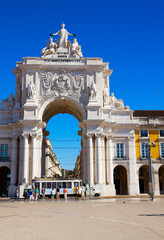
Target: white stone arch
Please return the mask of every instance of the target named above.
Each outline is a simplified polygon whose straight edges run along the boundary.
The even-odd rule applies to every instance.
[[[86,112],[84,108],[81,103],[76,100],[75,99],[68,96],[65,96],[63,97],[60,96],[55,98],[50,98],[42,104],[38,114],[38,119],[42,120],[48,120],[46,121],[47,123],[49,119],[55,115],[61,113],[67,113],[72,115],[75,117],[81,122],[85,119],[86,119]],[[44,119],[47,110],[48,117],[47,115],[47,119]],[[51,110],[52,108],[52,110],[49,114],[47,109]],[[60,108],[61,107],[63,108]],[[68,107],[70,108],[67,108]]]

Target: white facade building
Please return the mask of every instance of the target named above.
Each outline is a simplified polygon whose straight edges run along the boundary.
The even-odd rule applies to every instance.
[[[78,119],[81,128],[82,150],[82,178],[84,183],[89,183],[101,191],[103,195],[116,195],[117,173],[113,174],[115,168],[121,164],[126,170],[126,181],[127,187],[121,190],[122,194],[139,195],[139,181],[136,157],[135,138],[135,131],[139,126],[140,122],[138,117],[133,117],[133,111],[128,106],[124,106],[123,101],[115,98],[114,94],[110,94],[109,81],[112,71],[109,67],[109,63],[103,62],[102,58],[83,58],[81,48],[76,39],[71,43],[68,39],[68,35],[73,35],[66,31],[62,23],[62,29],[55,34],[60,36],[58,42],[54,42],[51,36],[49,44],[42,51],[42,57],[24,57],[21,62],[16,62],[16,68],[12,70],[16,78],[16,87],[15,98],[11,93],[9,98],[2,100],[2,107],[0,110],[0,141],[2,152],[6,153],[0,162],[0,167],[5,167],[11,175],[11,182],[9,188],[9,196],[12,195],[14,189],[18,186],[21,193],[26,185],[30,185],[32,180],[36,177],[43,177],[45,174],[45,153],[46,123],[55,115],[61,113],[69,113]]]

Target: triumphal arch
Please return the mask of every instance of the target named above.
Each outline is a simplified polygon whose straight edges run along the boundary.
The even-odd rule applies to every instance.
[[[67,113],[72,115],[78,119],[80,128],[82,151],[82,179],[84,183],[88,183],[101,191],[102,195],[115,195],[116,193],[113,177],[113,169],[118,163],[114,161],[116,154],[115,143],[125,143],[124,153],[128,158],[128,163],[126,163],[126,167],[128,174],[128,193],[132,195],[138,194],[139,190],[135,160],[135,139],[133,113],[128,106],[124,106],[123,100],[117,100],[114,94],[109,94],[109,81],[112,71],[109,67],[109,63],[105,62],[100,58],[84,58],[82,52],[81,47],[75,38],[71,40],[75,35],[68,32],[62,23],[62,28],[56,33],[51,34],[46,47],[41,50],[41,57],[24,57],[21,62],[16,62],[16,68],[12,70],[16,78],[16,88],[15,97],[11,94],[7,99],[3,99],[1,103],[0,116],[0,142],[3,138],[4,143],[8,144],[8,155],[13,160],[2,164],[11,170],[11,182],[9,188],[9,196],[18,185],[21,194],[25,186],[30,185],[35,177],[43,177],[45,173],[44,154],[44,140],[46,136],[46,125],[50,118],[59,113]],[[58,35],[58,41],[53,40],[53,35]],[[121,154],[121,144],[120,149]]]

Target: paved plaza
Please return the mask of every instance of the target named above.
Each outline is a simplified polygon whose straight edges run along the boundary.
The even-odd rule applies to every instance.
[[[72,239],[81,239],[85,240],[96,239],[104,240],[121,239],[154,239],[164,239],[164,198],[158,198],[153,202],[146,198],[139,199],[139,198],[122,198],[118,199],[106,199],[84,200],[86,201],[70,199],[66,202],[62,198],[61,200],[52,202],[49,200],[35,202],[23,201],[14,202],[13,200],[4,201],[0,201],[0,233],[1,239],[9,240],[12,239],[18,240],[23,239],[38,240],[65,239],[63,240]]]

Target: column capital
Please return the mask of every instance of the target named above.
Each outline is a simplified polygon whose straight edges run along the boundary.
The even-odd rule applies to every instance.
[[[107,140],[111,140],[112,139],[112,135],[111,134],[107,134],[109,135],[106,135]]]
[[[92,138],[94,135],[94,133],[86,133],[85,136],[87,138]]]
[[[29,136],[30,135],[26,133],[22,133],[22,137],[24,138],[28,138]]]
[[[102,133],[96,133],[95,136],[97,138],[101,138],[102,137]]]
[[[129,136],[128,139],[130,141],[134,141],[135,139],[135,137],[133,136]]]
[[[18,140],[18,136],[12,136],[12,140]]]
[[[37,137],[37,133],[32,133],[30,134],[31,138],[36,138]]]

